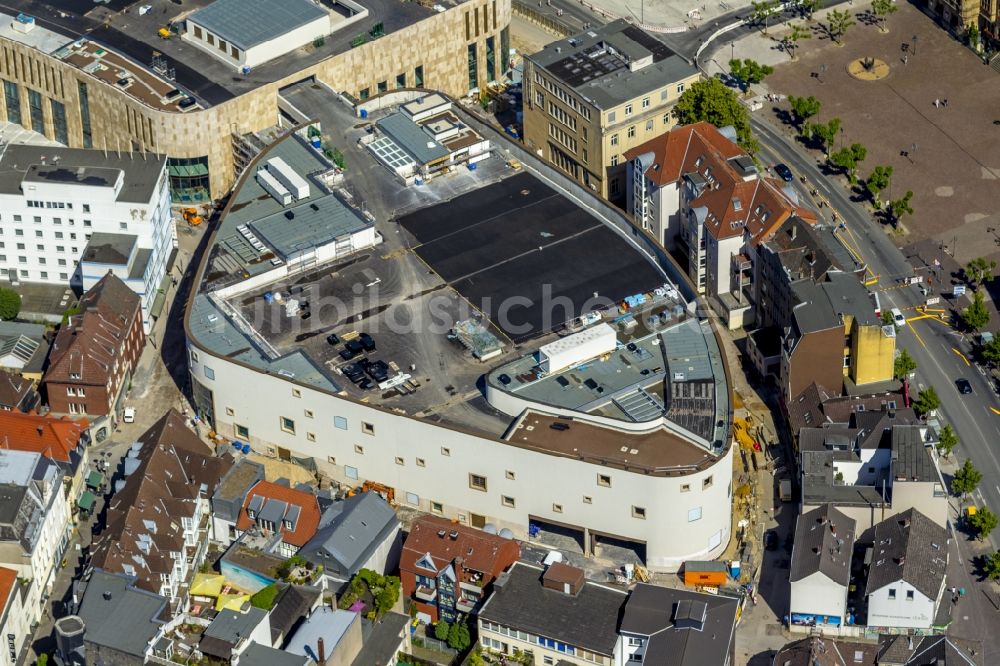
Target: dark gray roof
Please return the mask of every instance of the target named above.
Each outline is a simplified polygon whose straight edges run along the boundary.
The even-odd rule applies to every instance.
[[[198,24],[225,40],[244,50],[276,38],[328,14],[322,8],[308,0],[282,0],[278,2],[271,0],[216,0],[212,4],[187,17],[188,21]]]
[[[250,636],[252,632],[260,623],[266,619],[267,612],[259,608],[251,607],[244,613],[237,612],[230,609],[223,609],[205,630],[203,635],[215,639],[233,646],[237,645],[242,639]]]
[[[983,645],[981,641],[945,636],[928,636],[880,635],[879,663],[888,666],[902,665],[907,666],[985,666]]]
[[[937,467],[931,453],[929,443],[925,441],[924,434],[928,429],[925,425],[897,425],[892,430],[892,474],[894,479],[898,481],[934,482],[940,481]]]
[[[654,91],[697,74],[697,69],[671,50],[661,41],[623,20],[617,20],[608,24],[546,45],[543,50],[527,56],[528,59],[601,109],[609,109],[645,93]],[[630,71],[629,62],[652,57],[652,63],[634,71]]]
[[[896,425],[906,425],[918,423],[915,412],[909,408],[898,408],[893,410],[882,409],[877,411],[870,410],[858,411],[853,412],[851,416],[851,425],[859,430],[860,445],[862,449],[891,448],[892,437],[891,432]]]
[[[480,612],[481,617],[505,626],[538,635],[608,656],[612,656],[618,636],[617,631],[619,614],[627,596],[620,591],[587,581],[576,596],[544,588],[541,579],[544,570],[518,561],[509,570],[498,577],[494,584],[494,591]]]
[[[759,329],[749,334],[753,340],[754,344],[764,357],[772,357],[780,354],[781,348],[781,330],[777,327],[766,327],[768,328]]]
[[[126,264],[137,241],[137,236],[129,234],[124,234],[97,232],[92,234],[83,253],[82,260],[90,262],[121,265]]]
[[[794,215],[787,219],[769,240],[763,246],[777,255],[785,271],[789,281],[804,280],[822,280],[828,272],[835,270],[854,272],[858,267],[852,257],[834,235],[832,227],[812,224]]]
[[[86,627],[85,640],[95,644],[108,647],[132,655],[141,656],[158,632],[162,623],[159,618],[167,604],[165,597],[135,588],[127,577],[95,570],[86,585],[78,613]]]
[[[368,492],[334,503],[323,513],[317,533],[302,549],[299,554],[308,560],[331,568],[332,572],[346,576],[353,575],[399,524],[396,513],[378,493]]]
[[[93,169],[106,176],[109,169],[124,171],[124,184],[118,196],[118,201],[144,203],[151,199],[158,183],[160,175],[165,166],[166,156],[154,154],[105,152],[98,150],[88,150],[46,146],[10,144],[0,156],[0,193],[22,195],[21,184],[25,178],[39,179],[39,173],[51,173],[54,167],[47,167],[40,171],[32,166],[40,166],[43,158],[50,160],[60,157],[57,171],[74,171],[78,168]]]
[[[239,666],[307,666],[311,660],[306,657],[259,644],[254,642],[239,657]]]
[[[402,635],[410,621],[410,617],[397,613],[391,612],[384,615],[377,624],[371,624],[364,620],[362,626],[364,638],[363,647],[353,661],[351,666],[368,666],[391,663],[402,642]]]
[[[649,637],[645,652],[645,663],[674,664],[678,666],[717,666],[728,662],[734,635],[738,600],[722,595],[712,595],[639,583],[632,591],[625,606],[621,622],[621,633]],[[681,628],[678,623],[684,624],[682,616],[702,623],[700,628]]]
[[[310,586],[298,585],[287,585],[279,593],[269,614],[272,643],[283,637],[287,639],[296,625],[307,616],[317,603],[322,593],[321,589]]]
[[[854,450],[859,432],[858,429],[835,426],[830,427],[808,428],[802,428],[799,432],[799,447],[800,451]]]
[[[834,640],[828,637],[811,636],[785,645],[776,654],[773,661],[774,666],[877,666],[878,644],[839,640]]]
[[[798,304],[794,306],[792,316],[798,331],[803,334],[826,330],[843,325],[839,318],[833,310],[824,292],[818,284],[812,281],[801,281],[793,285],[792,289]]]
[[[873,550],[867,585],[866,595],[870,595],[884,587],[902,580],[908,583],[930,599],[936,599],[945,576],[948,556],[947,533],[945,529],[915,509],[911,509],[895,515],[875,525]]]
[[[867,506],[880,506],[884,500],[877,487],[862,485],[840,485],[835,482],[834,462],[856,462],[860,459],[853,452],[835,451],[801,451],[802,471],[802,491],[803,503],[807,505],[815,505],[829,502],[838,505]]]
[[[826,504],[799,516],[796,523],[789,577],[790,582],[796,582],[818,572],[835,582],[846,587],[850,579],[850,568],[856,533],[856,522],[828,503]]]
[[[825,330],[841,325],[841,315],[851,315],[859,325],[874,325],[879,323],[879,319],[875,316],[874,304],[868,292],[854,274],[834,272],[828,274],[825,281],[817,282],[810,280],[803,280],[794,284],[792,288],[798,303],[793,310],[793,317],[800,332],[805,333]]]
[[[376,122],[377,127],[422,166],[443,158],[449,154],[449,150],[438,142],[419,125],[402,113],[395,113],[381,119]]]
[[[281,258],[287,261],[294,259],[297,253],[325,245],[342,236],[363,230],[372,224],[352,208],[342,203],[336,195],[331,194],[262,218],[249,224],[253,232],[277,252]]]

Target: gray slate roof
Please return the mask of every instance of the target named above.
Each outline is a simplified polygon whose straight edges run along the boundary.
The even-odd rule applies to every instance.
[[[675,589],[640,583],[634,588],[625,605],[621,623],[621,633],[650,637],[645,652],[645,663],[666,664],[681,666],[715,666],[726,663],[730,652],[735,628],[737,599],[721,595],[709,595],[681,589]],[[674,620],[677,613],[690,605],[699,608],[705,608],[704,623],[702,629],[676,628]]]
[[[240,666],[307,666],[311,660],[306,657],[253,642],[240,656],[239,661]]]
[[[162,623],[158,619],[168,602],[165,597],[133,587],[127,577],[95,570],[85,588],[78,614],[86,625],[85,641],[111,648],[132,655],[141,656],[158,632]]]
[[[41,165],[43,156],[50,160],[60,157],[58,171],[62,172],[79,167],[104,170],[111,169],[125,171],[123,186],[118,196],[120,202],[146,203],[150,200],[159,181],[159,177],[165,166],[166,156],[154,154],[126,153],[105,152],[98,150],[89,150],[44,146],[9,144],[0,157],[0,193],[22,195],[21,184],[24,178],[39,179],[39,170],[31,167]],[[72,211],[66,211],[68,216],[72,215]],[[52,170],[51,165],[45,173]]]
[[[392,612],[388,612],[376,625],[363,620],[362,628],[364,637],[363,647],[353,661],[351,666],[371,666],[375,664],[390,664],[402,641],[401,635],[411,620],[408,616]]]
[[[908,583],[928,598],[936,599],[945,577],[948,554],[946,530],[913,508],[895,515],[875,525],[874,530],[874,544],[866,591],[866,595],[871,595],[886,586],[902,580]]]
[[[898,425],[892,429],[892,471],[894,480],[900,480],[920,482],[935,482],[940,481],[938,470],[930,451],[930,447],[925,443],[922,433],[928,427],[919,425]]]
[[[299,555],[316,564],[321,564],[332,573],[346,577],[352,576],[399,524],[395,511],[376,492],[368,492],[334,503],[323,513],[317,533],[302,549]]]
[[[259,624],[266,619],[267,611],[254,607],[250,607],[245,614],[228,609],[223,609],[206,629],[203,635],[223,642],[233,646],[237,645],[242,639],[248,637]]]
[[[282,0],[278,2],[271,0],[217,0],[208,6],[187,17],[188,21],[198,24],[218,36],[244,50],[279,37],[328,14],[323,9],[308,0]]]
[[[507,571],[500,575],[494,585],[494,591],[480,612],[480,617],[505,626],[548,638],[608,656],[612,656],[617,640],[618,616],[627,597],[623,592],[587,581],[576,596],[544,588],[541,579],[544,569],[517,562]]]
[[[789,577],[790,582],[795,582],[819,572],[831,580],[846,587],[850,581],[850,567],[856,533],[856,523],[829,503],[798,516],[795,530]]]
[[[279,593],[269,614],[272,644],[280,638],[287,639],[290,633],[297,623],[309,614],[320,598],[322,591],[318,588],[302,585],[287,585]]]
[[[880,635],[878,663],[885,666],[894,666],[898,664],[908,666],[985,666],[983,642],[947,636],[918,636],[912,637],[900,635]]]
[[[82,261],[119,265],[126,264],[137,241],[137,236],[129,234],[124,234],[97,232],[92,234],[83,253]]]

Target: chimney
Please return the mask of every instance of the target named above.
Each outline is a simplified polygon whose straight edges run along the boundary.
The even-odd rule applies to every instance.
[[[104,600],[109,601],[112,599],[112,594],[110,590],[105,590],[102,594]]]
[[[446,530],[441,529],[437,533],[438,537],[442,539],[445,538],[446,534],[447,534]]]
[[[449,535],[450,539],[454,541],[455,539],[456,541],[459,535],[458,531],[451,531]]]
[[[319,637],[317,640],[317,653],[319,664],[322,666],[325,662],[325,646],[323,637]]]
[[[791,239],[792,241],[796,240],[797,234],[797,225],[793,223],[791,229]]]
[[[38,427],[37,425],[37,432],[39,436],[43,436],[44,432],[43,426],[39,425]]]

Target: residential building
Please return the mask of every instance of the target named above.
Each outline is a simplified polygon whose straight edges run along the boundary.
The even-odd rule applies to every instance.
[[[917,635],[892,634],[879,636],[879,650],[877,662],[879,666],[986,666],[987,662],[982,642],[946,635],[921,636]]]
[[[787,644],[777,651],[772,662],[773,666],[878,666],[879,644],[840,640],[834,640],[826,636],[811,636]]]
[[[902,390],[853,395],[841,395],[828,390],[824,387],[812,382],[790,401],[784,405],[793,437],[797,439],[798,433],[802,428],[813,427],[848,426],[855,412],[876,411],[899,408],[905,404]]]
[[[49,344],[44,325],[9,321],[0,321],[0,411],[15,411],[27,412],[37,407],[40,401],[37,390],[37,383],[42,377],[49,350]]]
[[[201,564],[208,544],[209,518],[209,498],[221,479],[232,464],[231,457],[217,457],[187,425],[186,419],[174,410],[170,410],[146,431],[132,447],[124,459],[124,483],[108,502],[104,529],[92,544],[91,567],[112,573],[121,573],[131,578],[136,587],[161,595],[169,600],[171,610],[183,608],[186,602],[189,579]]]
[[[623,19],[548,44],[539,52],[524,56],[524,145],[574,180],[612,202],[624,206],[627,188],[625,154],[635,147],[670,130],[676,123],[671,111],[685,89],[701,78],[697,68],[654,37]]]
[[[349,581],[362,567],[384,575],[395,572],[399,563],[402,540],[399,520],[393,508],[376,492],[368,491],[331,504],[323,511],[316,533],[299,552],[299,555],[315,565],[321,565],[324,578],[330,583],[337,585]]]
[[[283,647],[291,635],[301,622],[315,611],[323,600],[323,593],[321,589],[314,586],[285,584],[275,598],[274,604],[268,613],[271,635],[270,646]]]
[[[800,429],[798,438],[801,460],[803,513],[831,502],[847,516],[856,521],[858,534],[870,528],[886,516],[914,508],[944,528],[948,519],[948,495],[938,467],[935,446],[937,442],[936,430],[930,425],[918,422],[912,410],[892,408],[859,411],[852,414],[849,425]]]
[[[976,0],[926,0],[925,7],[928,14],[935,18],[942,27],[957,36],[964,37],[969,27],[974,26],[979,27],[980,19],[984,13],[988,15],[990,10]]]
[[[227,545],[237,538],[236,525],[243,510],[243,505],[251,488],[265,478],[264,466],[247,458],[239,458],[223,477],[211,498],[212,530],[212,540]]]
[[[854,276],[844,273],[829,273],[824,282],[800,281],[793,286],[796,302],[792,310],[792,319],[783,337],[779,381],[785,401],[797,396],[811,383],[816,383],[838,393],[843,389],[849,394],[868,393],[895,388],[894,369],[896,334],[894,326],[884,325],[877,315],[869,293]]]
[[[115,423],[123,408],[122,403],[145,342],[139,298],[116,275],[108,274],[96,283],[81,299],[79,305],[80,313],[72,316],[59,330],[52,347],[49,366],[43,377],[43,389],[52,412],[108,418],[95,418],[95,428]]]
[[[979,14],[977,22],[981,37],[981,42],[988,48],[993,49],[1000,41],[1000,10],[998,0],[980,0],[979,7]]]
[[[266,610],[251,606],[238,612],[227,608],[220,611],[205,629],[198,644],[198,650],[207,655],[223,661],[238,662],[242,653],[255,643],[271,647],[270,626]]]
[[[583,571],[563,564],[554,564],[544,569],[518,561],[497,579],[495,589],[478,615],[479,641],[484,650],[511,656],[515,651],[532,653],[536,663],[615,666],[621,662],[618,628],[619,616],[628,596],[626,592],[584,580]]]
[[[240,666],[308,666],[312,663],[310,658],[295,654],[258,643],[251,643],[239,657],[238,662]]]
[[[258,481],[249,491],[243,503],[243,507],[236,525],[237,537],[248,531],[257,530],[265,537],[281,535],[275,552],[284,559],[295,554],[315,536],[320,522],[320,511],[316,496],[313,492],[267,481]]]
[[[56,641],[59,655],[64,664],[114,664],[124,666],[139,666],[146,664],[154,643],[162,633],[166,622],[170,620],[168,599],[132,585],[133,578],[94,569],[82,583],[82,590],[75,590],[75,598],[81,599],[76,613],[60,618],[56,624]]]
[[[949,538],[947,530],[914,508],[887,518],[875,526],[865,594],[868,604],[867,615],[869,627],[878,627],[912,629],[928,629],[935,625],[945,588]]]
[[[737,599],[723,595],[713,595],[640,583],[633,588],[625,604],[619,629],[618,664],[664,664],[675,663],[687,666],[729,666],[735,663],[735,633],[739,603]]]
[[[17,570],[0,566],[0,634],[6,638],[6,646],[0,658],[0,666],[18,666],[23,663],[33,635],[29,614],[24,607],[25,598],[33,581],[21,582]]]
[[[47,601],[70,536],[70,513],[63,481],[62,469],[39,453],[0,449],[0,564],[18,571],[18,577],[33,581],[22,604],[29,623],[37,622]]]
[[[857,535],[855,522],[829,503],[797,516],[789,574],[790,592],[790,627],[794,630],[810,631],[817,629],[835,632],[848,624],[847,602],[854,543]]]
[[[368,666],[372,664],[390,664],[398,658],[400,652],[412,653],[410,627],[410,617],[398,613],[390,612],[383,615],[379,622],[375,623],[365,638],[361,649],[351,666]]]
[[[256,181],[256,167],[278,157],[309,180],[311,194],[298,207],[330,195],[316,176],[328,170],[314,149],[292,136],[272,144],[249,168],[222,215],[213,249],[206,253],[185,319],[193,400],[199,418],[220,435],[250,444],[254,451],[283,460],[312,458],[319,472],[352,489],[371,481],[391,491],[399,504],[479,529],[489,525],[525,540],[530,524],[577,531],[589,554],[603,538],[638,543],[648,569],[675,572],[685,560],[716,558],[732,537],[732,422],[728,370],[712,320],[696,307],[697,295],[661,247],[595,196],[560,179],[540,180],[530,170],[548,168],[523,154],[524,170],[507,169],[498,181],[460,180],[448,200],[420,206],[400,218],[399,233],[385,233],[379,251],[343,253],[352,270],[337,272],[324,263],[305,262],[292,270],[240,258],[241,227],[275,215],[291,234],[284,208]],[[401,238],[420,232],[427,242],[444,228],[425,228],[432,219],[465,226],[447,237],[511,272],[491,281],[459,281],[474,301],[533,303],[522,310],[533,323],[505,333],[521,341],[484,366],[445,331],[419,326],[393,327],[394,310],[379,289],[369,289],[319,334],[326,294],[348,294],[354,286],[392,279],[377,257],[401,249]],[[335,125],[358,167],[342,174],[356,201],[365,201],[378,225],[387,218],[388,195],[403,189],[388,170],[360,168],[375,161],[354,141],[368,135],[352,116],[350,124]],[[423,241],[427,262],[413,252],[397,254],[420,279],[409,288],[429,296],[411,301],[413,323],[436,320],[428,305],[442,297],[456,306],[467,301],[427,263],[453,276],[467,269],[440,264],[467,254]],[[617,329],[597,340],[600,349],[561,337],[564,359],[575,355],[579,364],[540,375],[537,352],[557,338],[554,329],[585,315],[594,329],[593,293],[608,301],[607,322],[624,317]],[[368,330],[377,349],[364,353],[388,376],[379,390],[343,362],[344,345]],[[542,314],[545,284],[563,285],[551,322]],[[297,291],[295,284],[305,270],[320,276],[319,284]],[[290,301],[312,303],[312,309],[289,317]],[[546,248],[524,256],[523,241]],[[498,306],[489,316],[493,326],[503,323]],[[277,327],[245,315],[257,311]],[[517,218],[517,234],[502,220]],[[665,349],[683,349],[683,355],[664,354]]]
[[[0,371],[0,411],[8,411],[29,412],[39,405],[40,398],[35,388],[35,383],[31,381],[13,373]]]
[[[343,666],[351,666],[362,647],[361,613],[332,608],[324,604],[314,610],[312,614],[302,622],[290,637],[284,649],[290,653],[308,657],[318,665]]]
[[[329,4],[219,1],[192,13],[165,14],[162,18],[178,28],[188,25],[180,38],[163,40],[156,29],[138,30],[126,15],[106,21],[57,10],[43,11],[25,0],[18,0],[7,10],[20,29],[4,28],[0,41],[11,57],[0,65],[5,101],[2,120],[23,125],[72,148],[91,148],[114,153],[131,150],[138,165],[151,152],[168,152],[167,171],[173,201],[180,203],[207,203],[226,195],[245,166],[233,144],[254,150],[260,135],[276,124],[278,106],[298,123],[294,104],[279,92],[302,82],[343,93],[348,99],[363,100],[403,88],[434,88],[457,98],[505,77],[510,46],[509,28],[511,9],[510,0],[474,0],[440,10],[395,0],[384,3],[348,0]],[[329,15],[329,35],[316,41],[301,33],[301,17],[292,7],[315,14],[318,9]],[[157,53],[149,60],[134,57],[134,53]],[[89,36],[97,29],[103,34],[98,43]],[[37,79],[37,71],[50,72],[44,80]],[[271,59],[260,68],[258,56]],[[364,27],[352,27],[353,20],[362,20]]]
[[[84,419],[74,421],[65,417],[61,418],[16,412],[0,411],[0,445],[6,449],[39,453],[60,467],[65,477],[68,495],[73,502],[84,492],[85,476],[88,472],[88,447],[90,443],[89,423]]]
[[[705,121],[672,130],[667,134],[637,145],[624,154],[628,164],[628,211],[638,225],[655,236],[666,248],[679,255],[699,293],[704,293],[725,318],[730,329],[737,329],[750,323],[755,292],[754,279],[759,270],[758,247],[794,217],[807,226],[816,223],[816,214],[799,204],[798,195],[791,186],[776,179],[762,177],[752,159],[736,143],[735,130],[731,127],[717,128]]]
[[[6,242],[6,251],[0,258],[0,276],[15,281],[67,284],[88,291],[106,272],[113,272],[140,297],[144,331],[148,333],[164,302],[160,292],[167,278],[167,264],[177,239],[172,218],[165,156],[85,150],[13,144],[0,157],[0,167],[6,175],[0,182],[0,205],[6,212],[0,223]]]
[[[428,624],[442,620],[454,622],[459,613],[468,614],[476,612],[487,597],[494,580],[520,557],[520,547],[515,540],[461,525],[440,517],[422,516],[414,522],[403,545],[399,566],[403,593],[417,609],[417,618]]]

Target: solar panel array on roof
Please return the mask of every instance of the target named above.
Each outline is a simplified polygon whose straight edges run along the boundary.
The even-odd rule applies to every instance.
[[[626,68],[626,63],[621,57],[611,53],[600,43],[580,52],[571,54],[565,58],[555,63],[548,68],[552,73],[571,86],[576,87],[587,82]]]

